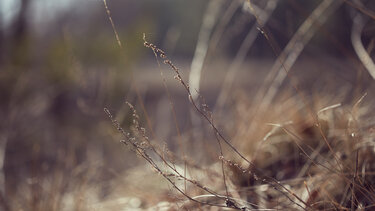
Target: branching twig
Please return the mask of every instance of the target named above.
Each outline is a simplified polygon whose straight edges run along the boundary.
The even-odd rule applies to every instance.
[[[282,190],[286,191],[286,192],[294,197],[303,204],[306,206],[308,205],[303,200],[282,184],[274,178],[268,176],[255,166],[254,163],[247,159],[243,154],[239,152],[237,148],[232,145],[221,133],[217,128],[210,117],[203,111],[201,110],[193,99],[189,87],[189,85],[185,83],[180,74],[179,70],[167,57],[164,51],[160,49],[152,43],[147,42],[144,34],[144,46],[151,49],[156,55],[157,53],[162,60],[163,58],[163,63],[169,66],[176,74],[174,78],[182,85],[188,94],[189,99],[194,108],[209,124],[212,127],[214,134],[227,144],[239,157],[248,163],[255,172],[251,173],[256,177],[260,177],[259,176],[263,177],[262,181],[269,184],[284,194],[286,194]],[[289,198],[293,203],[302,208],[303,206]]]

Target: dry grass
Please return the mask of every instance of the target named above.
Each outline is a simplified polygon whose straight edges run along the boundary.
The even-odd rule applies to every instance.
[[[183,87],[195,112],[202,118],[213,133],[216,144],[207,144],[205,148],[197,148],[212,159],[209,167],[204,167],[187,158],[156,145],[149,139],[144,128],[139,125],[139,119],[133,106],[129,105],[134,114],[134,131],[132,135],[124,131],[108,110],[105,110],[115,126],[124,136],[124,144],[131,145],[133,150],[149,163],[153,169],[167,181],[171,188],[160,200],[166,197],[165,204],[148,207],[152,209],[185,210],[197,209],[274,210],[357,210],[372,209],[375,204],[373,177],[375,156],[372,143],[374,138],[373,102],[366,97],[367,93],[358,99],[354,99],[341,103],[340,99],[328,93],[311,98],[301,91],[289,70],[304,47],[295,50],[294,46],[305,32],[300,32],[277,60],[281,65],[274,69],[284,73],[284,77],[274,76],[278,82],[270,82],[272,94],[266,91],[263,98],[256,98],[255,102],[249,103],[240,100],[232,107],[235,114],[230,129],[234,135],[228,140],[215,123],[211,111],[204,102],[203,97],[197,98],[192,95],[190,87],[180,75],[180,71],[167,57],[165,52],[145,39],[144,45],[152,50],[157,60],[161,59],[175,74],[175,78]],[[289,78],[296,94],[291,96],[274,86],[284,80],[285,76]],[[319,13],[332,5],[339,6],[333,1],[322,2],[314,13]],[[269,32],[262,28],[262,32],[277,55],[277,48],[271,41]],[[310,31],[307,38],[299,45],[306,45],[314,32]],[[313,22],[319,15],[314,14],[305,22]],[[303,30],[309,31],[311,26],[302,26]],[[251,11],[256,12],[249,1]],[[293,59],[288,61],[290,54],[293,54]],[[257,23],[261,28],[264,24]],[[330,104],[335,100],[336,104]]]
[[[374,204],[373,183],[373,166],[372,161],[375,157],[371,143],[373,139],[374,123],[371,114],[373,102],[366,100],[366,94],[350,103],[329,105],[335,98],[327,94],[316,98],[309,107],[300,99],[300,95],[284,97],[273,103],[268,110],[258,115],[262,116],[262,120],[257,122],[254,132],[250,133],[249,126],[249,120],[254,113],[246,102],[238,102],[235,107],[237,114],[236,120],[232,129],[236,135],[230,141],[225,138],[217,128],[207,107],[199,104],[191,98],[188,86],[179,74],[179,69],[166,57],[165,53],[154,45],[145,41],[145,46],[152,49],[155,54],[177,74],[175,78],[185,89],[193,107],[212,129],[217,141],[218,146],[216,160],[223,165],[212,164],[209,170],[205,170],[193,164],[187,164],[186,159],[182,158],[164,148],[153,146],[146,135],[145,130],[139,126],[137,116],[134,109],[135,122],[135,134],[132,136],[123,131],[107,110],[106,111],[116,126],[126,137],[125,144],[132,145],[134,150],[150,163],[153,168],[172,185],[172,190],[166,195],[168,203],[164,204],[168,209],[193,209],[213,207],[248,210],[259,209],[302,209],[315,210],[326,209],[330,210],[363,209],[371,208]],[[209,156],[209,149],[201,149]],[[186,170],[195,174],[186,176]],[[187,187],[182,185],[181,181],[188,182]],[[150,154],[156,155],[154,160]],[[187,168],[180,168],[185,164]],[[227,147],[223,150],[222,144]]]
[[[270,82],[272,93],[266,91],[263,98],[257,98],[249,104],[239,101],[233,106],[235,115],[231,128],[233,136],[231,140],[227,139],[215,123],[211,112],[204,102],[203,97],[197,98],[180,74],[180,70],[168,59],[164,51],[145,40],[144,46],[152,50],[157,60],[161,59],[175,74],[175,78],[185,90],[193,108],[211,129],[216,140],[216,146],[209,145],[205,148],[198,148],[208,157],[213,158],[208,169],[196,164],[186,157],[172,152],[151,142],[147,135],[146,130],[139,125],[139,118],[133,106],[129,104],[134,116],[134,129],[133,134],[125,132],[107,109],[105,110],[115,126],[123,135],[125,139],[123,143],[131,146],[132,150],[148,162],[154,170],[167,180],[171,186],[164,208],[171,209],[221,209],[228,208],[241,210],[284,209],[299,209],[316,210],[325,209],[342,210],[369,209],[374,205],[373,180],[372,176],[374,168],[372,161],[375,157],[372,145],[374,124],[371,120],[371,102],[366,105],[362,105],[366,95],[348,102],[330,105],[332,96],[328,94],[310,99],[300,90],[288,71],[302,50],[301,46],[296,49],[296,44],[304,46],[311,38],[314,31],[310,31],[312,22],[319,18],[320,13],[333,5],[338,6],[333,0],[322,3],[305,22],[306,26],[302,25],[301,31],[297,32],[277,61],[281,63],[271,73],[277,82]],[[282,93],[275,85],[284,80],[288,76],[297,95],[281,97]],[[270,34],[264,28],[250,0],[249,5],[258,22],[260,29],[276,54],[278,49],[270,39]],[[280,73],[284,71],[284,76],[275,75],[276,69]],[[275,89],[279,98],[275,100]],[[228,87],[225,92],[231,92]],[[289,60],[291,54],[294,58]],[[180,145],[182,151],[184,146]]]

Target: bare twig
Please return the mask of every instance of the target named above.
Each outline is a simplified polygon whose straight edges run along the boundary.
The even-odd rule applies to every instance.
[[[196,200],[188,195],[176,185],[172,178],[181,178],[208,192],[209,193],[215,195],[219,198],[222,198],[218,194],[206,187],[202,185],[198,182],[187,178],[182,175],[173,167],[169,165],[169,162],[164,159],[162,155],[161,156],[151,144],[146,147],[144,143],[138,143],[135,138],[134,138],[128,133],[123,129],[107,108],[103,109],[112,122],[115,128],[122,134],[125,139],[122,142],[127,145],[130,145],[132,150],[142,157],[144,159],[161,175],[179,192],[184,196],[190,200],[200,204],[205,205],[220,207],[227,207],[227,205],[210,203]],[[167,173],[162,170],[155,162],[148,153],[146,149],[151,149],[155,153],[162,159],[163,163],[167,165],[174,173]],[[139,125],[137,119],[137,115],[133,113],[134,119],[134,124],[137,129],[141,134],[141,136],[144,136],[144,131]],[[135,111],[131,104],[128,104],[133,112]],[[144,137],[146,141],[148,141],[148,137]],[[240,208],[232,207],[233,208],[240,210]]]
[[[246,158],[243,154],[239,152],[239,150],[230,143],[230,141],[225,138],[217,128],[210,117],[205,112],[201,110],[193,99],[189,87],[189,85],[185,83],[181,76],[178,68],[169,60],[164,51],[160,49],[152,43],[147,42],[144,34],[144,46],[151,49],[155,53],[153,54],[158,54],[161,59],[163,59],[163,63],[167,65],[176,73],[175,78],[179,83],[183,86],[187,93],[190,101],[194,108],[209,124],[213,130],[216,137],[221,138],[218,141],[222,140],[225,144],[229,146],[238,156],[249,164],[253,170],[252,174],[256,177],[260,176],[263,177],[262,181],[269,184],[282,193],[285,194],[284,190],[285,191],[294,197],[300,202],[306,206],[308,205],[298,196],[274,178],[268,176],[255,166],[253,162]],[[304,207],[295,201],[288,197],[293,203],[302,208]]]
[[[122,48],[122,44],[117,31],[113,20],[111,14],[111,13],[108,7],[106,0],[103,0],[104,6],[106,10],[107,15],[110,22],[113,30],[115,34],[116,40],[120,48]]]

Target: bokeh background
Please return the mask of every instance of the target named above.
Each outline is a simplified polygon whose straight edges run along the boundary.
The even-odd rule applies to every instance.
[[[195,137],[194,122],[191,118],[189,101],[185,90],[174,80],[172,71],[162,64],[160,68],[151,50],[143,46],[143,36],[166,52],[169,57],[179,69],[187,82],[204,17],[208,12],[210,1],[194,0],[106,0],[122,46],[118,45],[103,2],[99,0],[60,1],[42,0],[0,0],[0,201],[4,210],[62,210],[84,209],[87,205],[101,207],[100,202],[116,199],[121,196],[133,196],[146,193],[126,180],[130,170],[144,163],[137,156],[118,142],[121,138],[102,109],[108,108],[126,130],[132,122],[132,115],[124,101],[129,101],[137,107],[141,117],[141,122],[147,125],[145,111],[158,140],[173,150],[177,148],[175,141],[178,126],[186,146]],[[346,100],[358,99],[364,92],[373,90],[373,80],[357,59],[352,47],[350,37],[353,15],[358,10],[343,2],[314,33],[312,40],[307,44],[290,72],[303,90],[309,93],[331,90]],[[234,80],[232,93],[218,116],[227,120],[220,125],[231,127],[232,116],[226,112],[238,96],[250,98],[261,84],[278,55],[287,44],[298,28],[321,2],[314,0],[280,0],[265,27],[271,37],[269,41],[259,32],[254,43],[246,53]],[[210,107],[214,108],[225,76],[245,37],[256,21],[245,5],[244,1],[221,0],[213,32],[218,40],[210,45],[203,67],[200,92]],[[375,26],[369,21],[361,38],[371,54],[374,41]],[[233,11],[225,27],[219,27],[231,7]],[[164,73],[170,96],[164,87],[160,70]],[[119,195],[113,197],[114,187],[122,189]],[[171,110],[172,101],[177,118],[175,123]],[[253,1],[260,7],[264,7],[266,1]],[[287,79],[282,86],[292,90]],[[140,203],[134,198],[130,198],[134,204]],[[374,5],[370,2],[368,8]]]

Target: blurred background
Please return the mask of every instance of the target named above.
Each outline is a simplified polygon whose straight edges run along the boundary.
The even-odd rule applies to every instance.
[[[108,8],[123,47],[118,44],[103,2],[99,0],[74,1],[26,0],[0,0],[0,203],[4,210],[63,210],[84,209],[87,204],[98,206],[99,202],[114,199],[112,194],[115,186],[123,188],[123,195],[135,196],[143,193],[125,180],[128,170],[144,162],[118,142],[121,138],[102,109],[108,108],[125,129],[132,123],[132,115],[124,102],[128,101],[135,105],[139,112],[142,124],[152,128],[156,139],[173,150],[178,147],[174,141],[179,129],[185,144],[194,137],[207,138],[204,131],[193,131],[200,123],[194,120],[186,91],[173,77],[173,72],[162,63],[160,68],[151,50],[143,46],[143,33],[147,40],[164,50],[180,71],[184,79],[200,92],[219,119],[226,119],[220,124],[230,137],[231,117],[229,110],[239,97],[254,97],[272,69],[277,69],[277,57],[282,54],[281,61],[289,59],[288,68],[302,91],[310,94],[329,90],[341,97],[342,101],[356,99],[367,91],[374,91],[373,80],[358,58],[352,44],[353,19],[358,15],[358,9],[342,1],[291,0],[281,1],[255,1],[252,11],[245,1],[223,0],[157,0],[107,0]],[[361,40],[371,57],[374,44],[375,26],[372,19],[362,14],[365,27],[360,34]],[[289,77],[278,81],[277,89],[291,89]],[[360,1],[370,10],[375,4],[370,1]],[[177,119],[174,121],[171,103],[173,103]],[[300,29],[308,19],[313,23]],[[200,78],[192,77],[193,68]],[[282,51],[293,41],[289,51]],[[132,198],[134,207],[140,202]],[[166,79],[167,91],[162,83]],[[321,2],[328,2],[324,9]],[[311,17],[314,12],[321,15]]]

